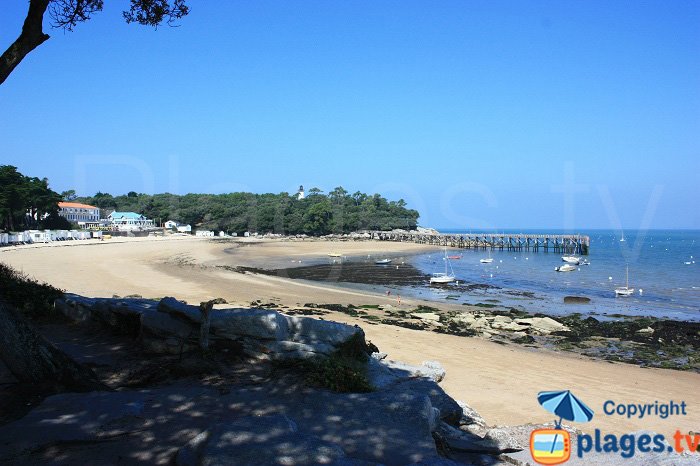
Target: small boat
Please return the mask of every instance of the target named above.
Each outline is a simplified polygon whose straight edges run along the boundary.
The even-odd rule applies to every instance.
[[[628,267],[626,267],[626,286],[622,287],[618,287],[614,289],[616,297],[617,296],[629,296],[633,294],[635,290],[634,289],[629,287],[628,272]]]
[[[568,272],[576,270],[576,267],[573,265],[569,264],[565,264],[561,266],[555,268],[555,271],[560,272]]]
[[[377,265],[386,265],[391,263],[392,261],[391,259],[385,258],[386,259],[376,260],[375,263]]]
[[[451,275],[444,273],[433,273],[430,279],[430,283],[433,284],[444,284],[453,282],[457,279],[452,275]]]
[[[328,253],[328,256],[331,257],[340,257],[343,256],[339,253]]]
[[[493,258],[491,258],[490,251],[490,249],[488,249],[488,258],[484,258],[480,259],[480,263],[491,263],[493,262]]]
[[[621,234],[621,237],[619,241],[621,242],[625,242],[624,233],[623,231]]]
[[[445,247],[444,259],[445,267],[445,273],[433,273],[430,279],[430,284],[445,284],[453,282],[456,280],[447,252]],[[450,269],[450,273],[448,273],[448,265]]]
[[[579,257],[573,256],[562,256],[561,259],[565,262],[569,264],[578,265],[580,264],[581,260]]]
[[[456,260],[460,260],[461,258],[461,256],[459,255],[451,255],[446,257],[450,258],[448,259]]]

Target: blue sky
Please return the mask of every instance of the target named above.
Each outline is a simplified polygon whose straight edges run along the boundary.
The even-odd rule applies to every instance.
[[[379,192],[393,199],[403,198],[422,213],[421,224],[449,228],[700,228],[700,49],[700,1],[607,2],[401,1],[189,1],[192,11],[176,28],[162,27],[157,30],[123,23],[120,12],[128,3],[109,0],[104,11],[71,33],[51,30],[52,38],[32,53],[0,87],[0,164],[15,164],[24,174],[48,177],[54,190],[78,189],[79,194],[142,192],[293,192],[300,184],[328,191],[340,185],[351,191]],[[16,38],[25,14],[26,1],[5,4],[0,21],[0,47],[4,48]]]

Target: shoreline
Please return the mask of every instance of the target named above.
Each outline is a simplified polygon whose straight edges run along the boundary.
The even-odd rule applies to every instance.
[[[435,302],[406,298],[398,305],[394,299],[380,293],[351,290],[277,277],[231,272],[215,267],[219,265],[291,264],[292,259],[305,261],[321,257],[338,248],[347,249],[349,254],[413,253],[436,248],[402,243],[256,240],[252,241],[237,240],[233,251],[224,254],[223,249],[232,244],[199,238],[147,239],[138,238],[111,243],[99,242],[96,248],[68,247],[25,247],[12,251],[0,249],[0,260],[42,281],[83,296],[102,297],[136,294],[149,298],[174,296],[194,304],[211,299],[223,298],[233,305],[248,307],[255,302],[293,309],[311,303],[329,303],[391,306],[390,310],[407,312],[422,306],[435,306]],[[533,348],[509,343],[505,345],[480,338],[469,338],[430,331],[418,331],[330,311],[328,315],[316,316],[362,326],[368,337],[393,359],[415,364],[432,358],[441,362],[448,372],[443,386],[453,397],[473,405],[490,424],[517,424],[552,421],[536,404],[535,396],[538,391],[553,389],[570,389],[583,397],[594,409],[616,393],[624,394],[625,401],[650,402],[667,397],[692,401],[700,379],[699,373],[643,368],[634,365],[607,362],[553,349]],[[639,421],[601,417],[596,427],[619,432],[648,429],[670,432],[671,427],[692,430],[700,423],[697,409],[681,422]],[[440,304],[440,310],[445,313],[469,310],[461,304]],[[575,374],[560,369],[553,375],[548,368],[553,366],[569,368],[572,363],[576,369]],[[484,312],[488,309],[476,307],[470,310]]]

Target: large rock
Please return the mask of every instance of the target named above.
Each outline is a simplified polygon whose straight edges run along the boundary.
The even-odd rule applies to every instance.
[[[488,430],[484,437],[479,436],[453,427],[442,421],[438,426],[437,431],[438,435],[444,440],[451,449],[472,453],[494,454],[495,455],[520,451],[524,448],[505,430],[496,428]]]
[[[213,312],[211,316],[211,331],[217,338],[225,338],[238,339],[242,337],[250,337],[265,340],[275,340],[280,341],[289,339],[289,328],[287,319],[281,314],[275,311],[259,309],[227,309]]]
[[[269,416],[247,417],[233,421],[216,424],[197,436],[178,452],[175,463],[179,466],[226,466],[234,464],[251,465],[285,464],[294,465],[313,465],[330,464],[346,456],[339,446],[323,441],[315,436],[299,433],[295,422],[286,416],[279,414]]]
[[[364,344],[364,333],[360,327],[303,317],[287,317],[275,311],[262,309],[227,308],[211,312],[210,338],[213,346],[226,346],[231,343],[243,348],[249,355],[274,359],[304,359],[316,356],[327,356],[355,337],[358,343]],[[73,320],[97,322],[140,339],[145,349],[158,353],[179,354],[199,347],[201,313],[198,307],[187,304],[169,296],[159,301],[140,299],[92,299],[70,294],[55,302],[57,309]]]
[[[546,335],[553,332],[562,331],[571,331],[568,327],[561,323],[549,317],[533,317],[531,318],[526,318],[516,319],[515,322],[525,328],[529,328],[530,331],[539,334]]]
[[[380,360],[373,357],[369,359],[367,375],[370,382],[375,388],[382,388],[411,379],[420,378],[427,378],[437,383],[443,380],[446,372],[439,363],[432,361],[425,362],[420,366],[415,366],[385,359]]]
[[[296,342],[307,343],[315,343],[319,342],[331,345],[338,346],[344,343],[352,338],[356,335],[361,335],[364,339],[364,334],[361,328],[344,324],[305,317],[295,317],[283,316],[287,321],[287,325],[289,333],[289,339]]]
[[[512,332],[522,331],[524,327],[520,324],[513,321],[510,317],[497,315],[499,316],[495,316],[491,322],[491,328],[501,330],[514,331]]]

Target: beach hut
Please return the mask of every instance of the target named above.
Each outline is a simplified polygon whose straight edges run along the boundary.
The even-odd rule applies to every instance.
[[[9,235],[6,233],[0,233],[0,246],[3,246],[9,244]]]
[[[101,231],[92,231],[91,234],[92,234],[92,238],[98,238],[96,239],[102,238],[103,232]]]
[[[47,230],[48,231],[34,230],[30,230],[23,233],[23,238],[22,242],[45,243],[51,241],[51,232]],[[29,239],[27,242],[25,234],[28,235]]]

